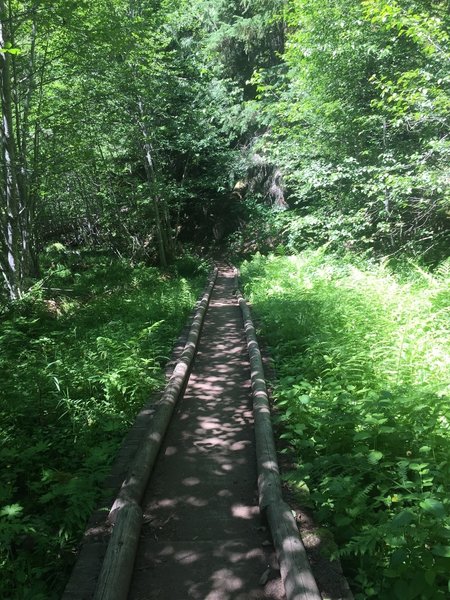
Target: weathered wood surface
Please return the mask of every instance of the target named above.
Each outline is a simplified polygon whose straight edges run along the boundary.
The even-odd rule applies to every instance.
[[[237,289],[237,297],[242,313],[247,340],[247,345],[250,359],[254,414],[257,461],[259,501],[261,512],[266,516],[276,550],[287,600],[321,600],[321,596],[311,570],[306,552],[302,542],[293,516],[287,504],[283,501],[282,492],[270,413],[270,407],[261,355],[250,311],[240,291]]]
[[[114,528],[114,534],[109,543],[97,587],[95,600],[123,600],[127,597],[132,574],[142,521],[142,509],[135,503],[130,502],[122,508]]]
[[[281,575],[285,589],[287,600],[316,600],[321,597],[307,557],[305,549],[300,538],[296,522],[289,506],[279,498],[278,501],[267,506],[266,515],[279,562]]]
[[[108,519],[114,525],[95,593],[94,600],[125,600],[128,594],[128,590],[133,568],[142,521],[142,514],[140,504],[163,439],[178,399],[186,383],[194,356],[204,319],[219,270],[215,269],[208,286],[200,301],[183,351],[160,401],[151,426],[136,454],[129,472],[110,511]]]
[[[128,598],[159,597],[162,589],[172,598],[191,597],[192,575],[184,556],[186,552],[200,570],[195,584],[196,594],[202,589],[206,598],[210,592],[228,594],[228,585],[234,585],[263,597],[282,598],[289,600],[321,600],[292,512],[283,500],[271,420],[269,403],[260,353],[249,311],[239,291],[237,296],[243,316],[246,336],[242,338],[242,353],[247,345],[250,364],[256,444],[256,452],[247,454],[246,438],[237,424],[246,421],[244,407],[251,410],[248,393],[236,386],[241,377],[249,377],[240,369],[238,379],[234,370],[241,361],[237,356],[234,328],[241,326],[241,315],[234,298],[232,273],[221,277],[219,284],[219,301],[213,301],[214,313],[206,324],[208,344],[199,352],[203,360],[203,372],[196,363],[195,379],[198,389],[189,382],[192,406],[183,398],[181,411],[164,440],[176,404],[183,395],[217,272],[198,305],[183,351],[166,389],[154,412],[133,460],[109,514],[109,522],[112,529],[104,560],[93,581],[90,594],[72,592],[71,600],[124,600]],[[247,469],[256,458],[260,510],[253,514],[254,494],[244,502],[235,480],[239,469],[243,469],[242,488],[246,490],[251,477]],[[275,551],[269,551],[252,526],[250,534],[243,533],[241,519],[244,514],[245,523],[263,513],[271,530]],[[264,591],[259,589],[261,565],[276,564],[278,559],[282,577],[266,582]],[[173,521],[165,502],[158,504],[158,498],[181,499]],[[228,556],[230,544],[246,556],[237,564]],[[143,500],[145,490],[145,521],[151,515],[150,525],[142,526]],[[191,447],[188,441],[207,440],[208,446]],[[163,442],[172,451],[162,458],[159,452]],[[223,490],[225,473],[230,474],[232,486]],[[227,276],[229,300],[221,299]],[[205,528],[206,538],[198,540],[197,531]],[[230,425],[227,419],[231,410],[237,422]],[[222,364],[224,350],[228,351],[227,368]],[[228,538],[223,539],[223,520],[226,524]],[[208,507],[208,514],[201,514],[200,505]],[[236,317],[230,318],[232,304],[237,312]],[[165,561],[159,561],[159,552],[164,552]],[[229,332],[230,323],[235,321],[233,333]],[[148,534],[156,528],[158,538]],[[220,509],[216,509],[216,497],[221,503]],[[161,486],[163,475],[168,487]],[[195,483],[195,498],[190,488]],[[159,473],[159,479],[147,486]]]

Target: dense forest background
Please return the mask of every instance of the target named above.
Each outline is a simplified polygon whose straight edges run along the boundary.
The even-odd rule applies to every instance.
[[[286,371],[279,402],[288,388],[298,407],[307,404],[308,390],[285,365],[300,354],[311,357],[300,365],[314,386],[350,364],[344,389],[374,390],[378,401],[401,389],[401,398],[428,397],[425,421],[404,421],[404,448],[391,447],[392,460],[416,448],[435,465],[412,460],[389,480],[402,479],[403,499],[393,490],[382,512],[398,518],[393,531],[373,542],[377,521],[355,526],[363,512],[380,512],[380,505],[363,504],[374,492],[366,471],[350,474],[361,490],[360,504],[335,525],[359,597],[403,598],[444,598],[449,554],[445,476],[448,472],[448,361],[448,310],[450,191],[449,181],[450,137],[449,0],[51,0],[0,0],[1,164],[0,194],[1,348],[2,487],[0,495],[2,591],[4,598],[56,598],[60,593],[86,518],[97,500],[97,489],[124,431],[143,399],[161,383],[163,362],[197,294],[211,258],[225,256],[235,261],[273,252],[278,258],[266,263],[260,256],[243,268],[254,281],[279,280],[272,293],[282,301],[292,279],[304,281],[296,296],[298,335],[308,340],[305,317],[315,324],[316,337],[309,347],[287,338],[271,340]],[[256,285],[247,284],[257,307],[280,327],[283,320]],[[366,411],[384,429],[409,411],[404,404],[398,415],[376,416],[379,406],[372,395]],[[308,434],[312,437],[336,413],[324,416],[318,401]],[[284,421],[291,440],[299,436],[298,420],[307,418],[297,411]],[[380,430],[375,446],[366,447],[370,465],[379,465],[382,439]],[[406,354],[413,344],[408,319],[422,340],[421,352]],[[327,521],[326,502],[339,504],[328,489],[317,500]],[[347,303],[372,319],[372,328],[359,321],[354,310],[338,312]],[[391,379],[382,381],[370,365],[379,358]],[[343,338],[344,323],[354,323],[362,338]],[[412,507],[423,502],[422,536],[417,535],[418,518]],[[429,576],[414,580],[419,564],[426,562]],[[302,268],[284,257],[303,253]],[[344,469],[321,462],[316,472]],[[366,302],[355,291],[363,286],[372,294]],[[393,298],[391,319],[381,298]],[[420,355],[421,377],[410,374]],[[412,472],[422,487],[407,487]],[[320,369],[311,348],[322,354]],[[323,325],[334,310],[335,324]],[[398,305],[412,308],[399,316]],[[376,340],[379,329],[390,334]],[[434,484],[425,483],[432,470]]]

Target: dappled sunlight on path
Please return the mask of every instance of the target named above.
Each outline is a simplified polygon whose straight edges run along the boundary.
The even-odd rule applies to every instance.
[[[248,600],[266,599],[281,600],[284,596],[279,576],[265,581],[264,575],[269,567],[271,574],[276,574],[277,566],[272,547],[267,541],[270,537],[261,521],[258,505],[249,364],[240,311],[233,294],[234,274],[228,270],[220,272],[205,323],[193,371],[164,443],[144,501],[144,522],[129,599],[134,600],[158,599],[163,600]]]

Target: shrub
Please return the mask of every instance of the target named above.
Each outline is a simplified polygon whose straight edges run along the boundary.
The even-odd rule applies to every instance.
[[[50,270],[44,279],[24,300],[12,307],[0,323],[0,368],[3,380],[0,389],[0,562],[1,568],[0,597],[15,599],[46,600],[59,598],[74,557],[74,548],[84,529],[86,521],[98,501],[102,484],[121,439],[143,403],[164,381],[163,368],[176,335],[180,331],[200,289],[201,279],[186,279],[142,265],[135,266],[103,256],[66,254],[61,258],[61,248],[55,248],[60,263],[48,265]]]

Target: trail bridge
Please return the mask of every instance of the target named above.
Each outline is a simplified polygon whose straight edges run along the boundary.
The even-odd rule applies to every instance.
[[[261,358],[248,308],[237,287],[235,269],[223,267],[215,271],[197,307],[185,346],[162,398],[153,406],[143,411],[135,427],[135,439],[128,443],[127,470],[107,518],[98,512],[87,531],[80,555],[62,600],[264,600],[321,600],[322,596],[311,570],[292,512],[282,497]],[[351,595],[344,584],[344,592],[333,597],[350,599]]]

